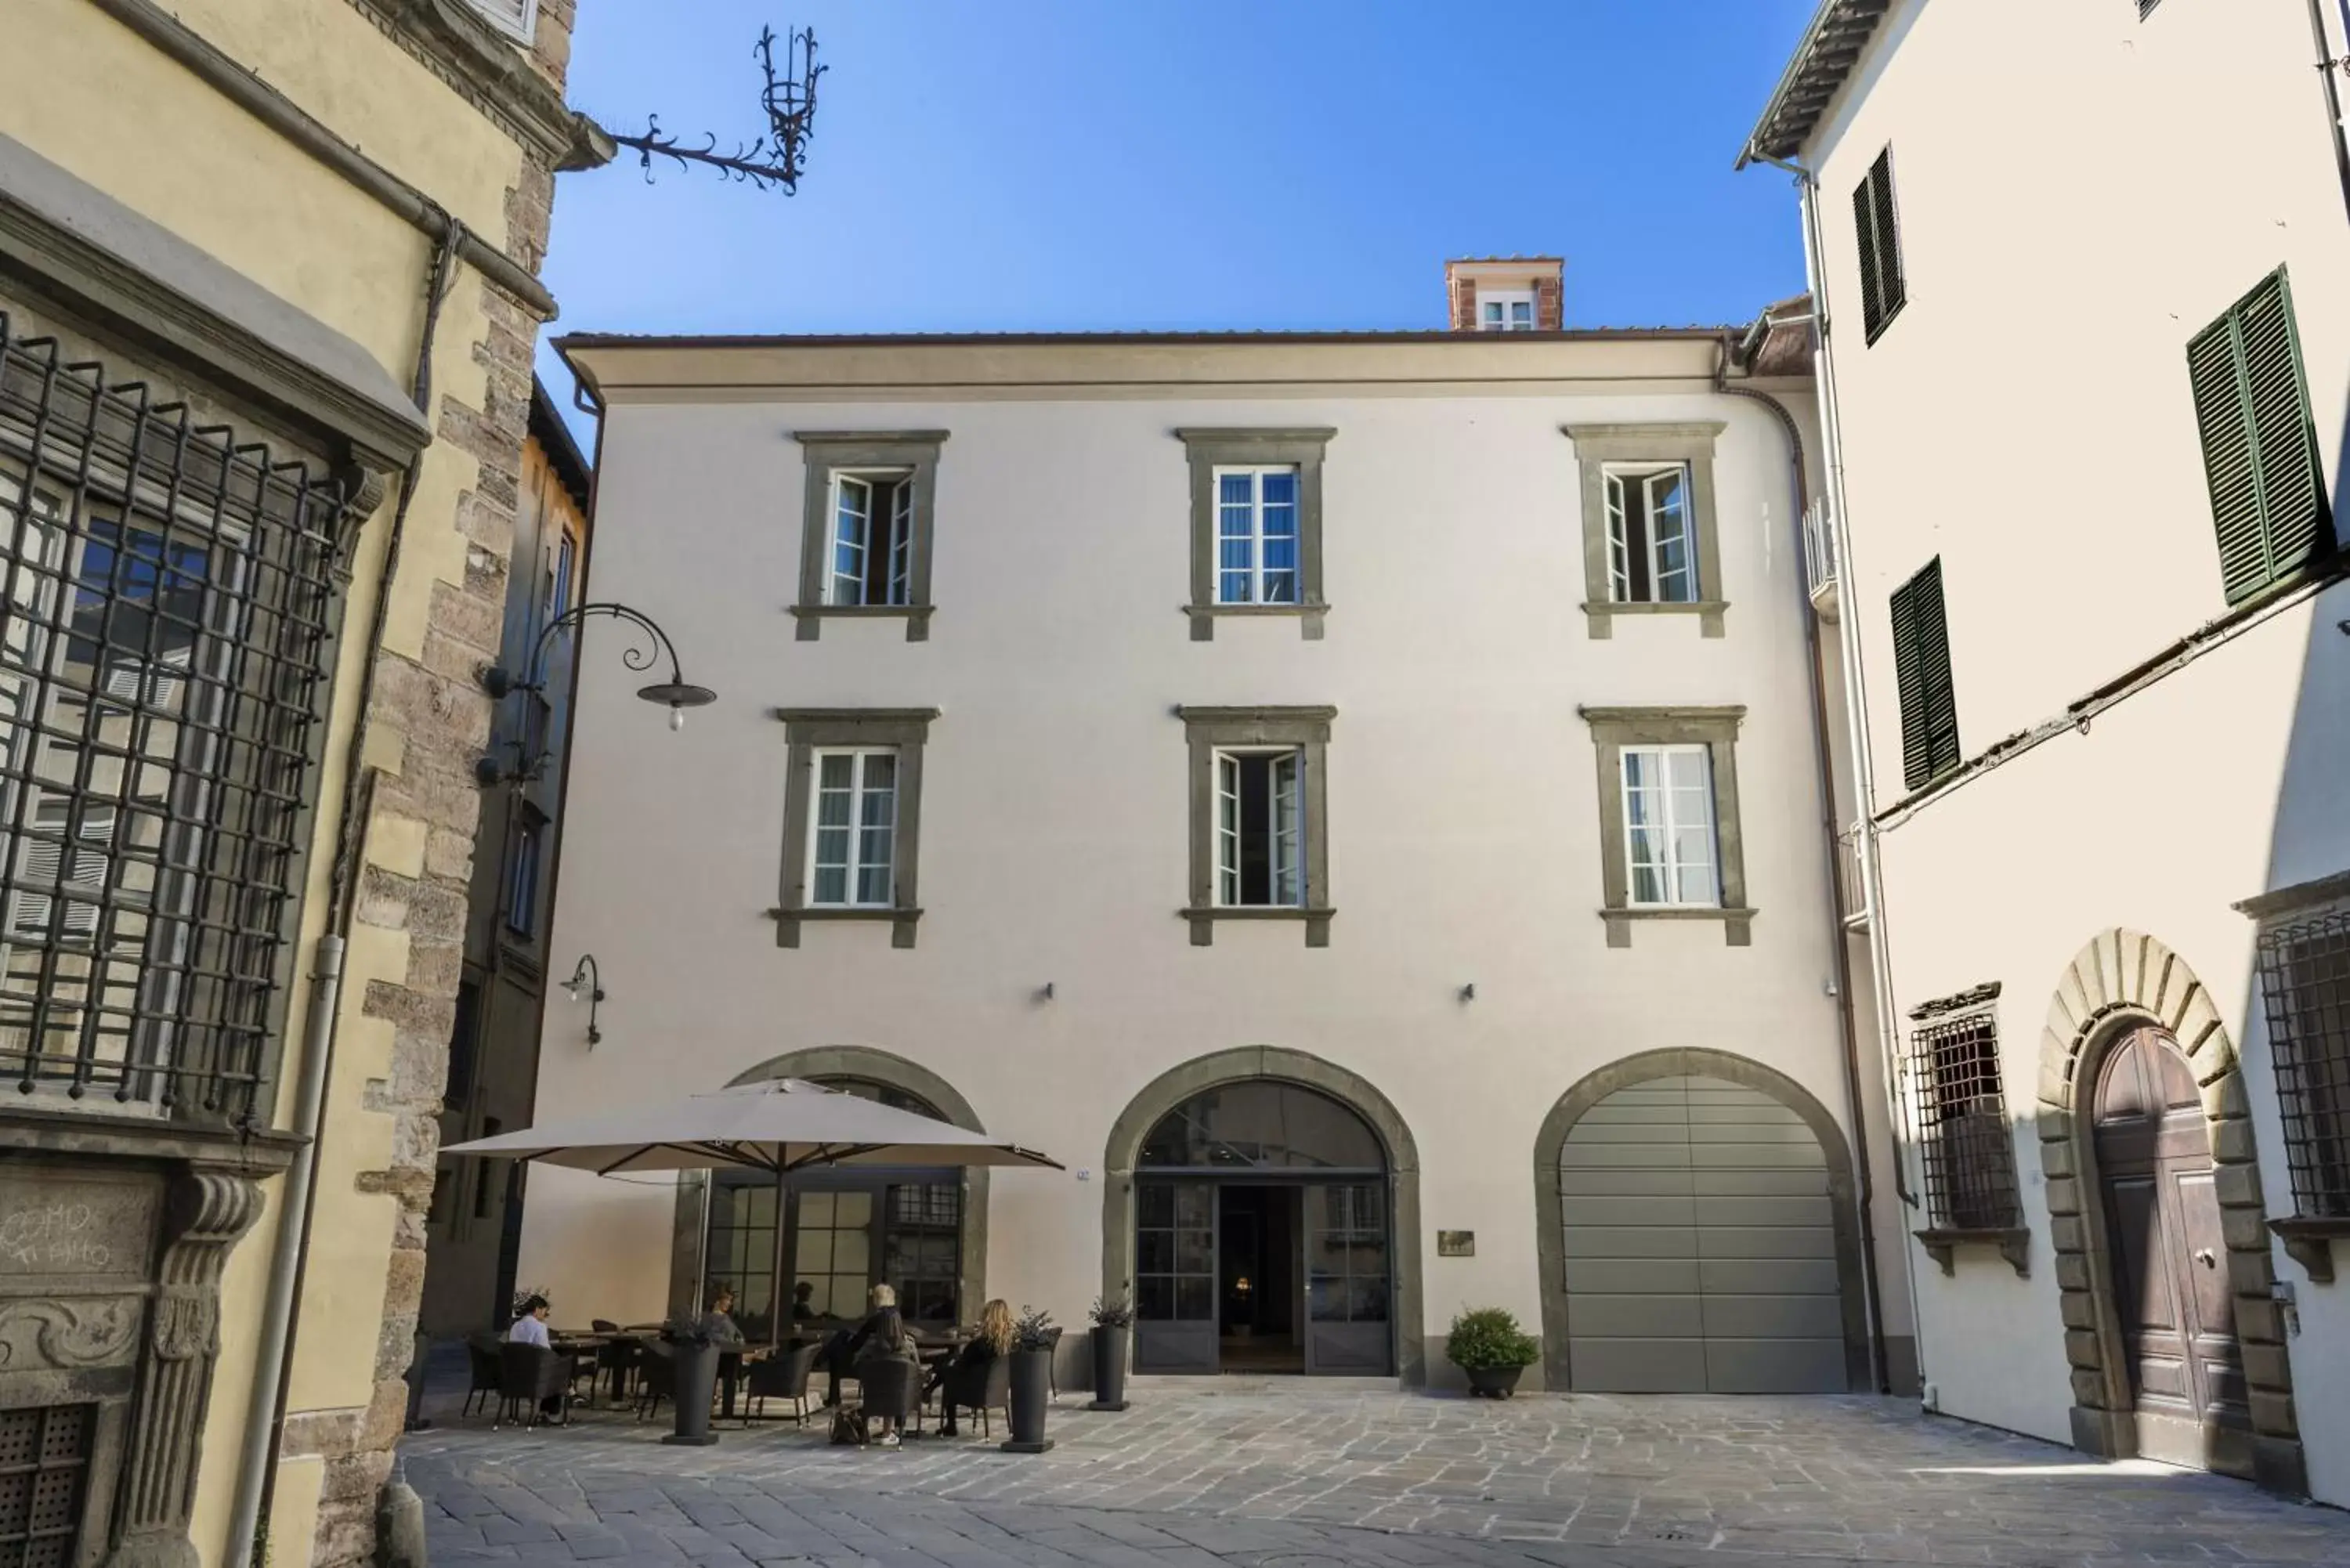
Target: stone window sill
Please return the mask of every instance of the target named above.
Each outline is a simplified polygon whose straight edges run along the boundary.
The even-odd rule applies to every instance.
[[[801,927],[804,922],[889,922],[892,927],[892,947],[908,950],[914,947],[917,924],[924,912],[920,908],[842,908],[813,907],[791,909],[778,909],[769,911],[778,923],[778,947],[797,948],[800,944]]]
[[[1612,619],[1617,616],[1661,616],[1695,615],[1699,619],[1702,639],[1721,639],[1726,635],[1724,617],[1729,607],[1726,601],[1662,602],[1586,602],[1580,607],[1587,616],[1590,638],[1602,640],[1612,637]]]
[[[1751,946],[1751,924],[1757,911],[1750,907],[1694,907],[1663,906],[1602,909],[1598,913],[1607,924],[1607,945],[1612,948],[1631,947],[1633,923],[1645,920],[1718,920],[1723,922],[1725,945],[1736,947]]]
[[[1191,621],[1192,640],[1212,640],[1214,620],[1224,618],[1256,618],[1290,617],[1298,618],[1302,640],[1321,640],[1325,634],[1324,620],[1330,607],[1320,602],[1292,605],[1247,605],[1191,604],[1182,607]]]
[[[2336,1278],[2333,1245],[2338,1239],[2350,1238],[2350,1217],[2296,1217],[2269,1220],[2269,1229],[2282,1241],[2287,1254],[2305,1270],[2314,1282],[2332,1283]]]
[[[1211,946],[1215,923],[1219,921],[1301,921],[1305,925],[1305,946],[1313,949],[1328,946],[1329,926],[1336,909],[1328,907],[1188,907],[1178,912],[1191,923],[1192,946]]]
[[[903,619],[906,623],[906,641],[927,641],[934,607],[928,605],[875,606],[794,605],[788,611],[798,622],[797,640],[817,640],[824,619]]]
[[[1944,1275],[1955,1275],[1955,1251],[1961,1245],[1976,1244],[1995,1246],[2019,1276],[2028,1278],[2030,1231],[2024,1228],[1930,1228],[1913,1232],[1917,1240],[1936,1261]]]

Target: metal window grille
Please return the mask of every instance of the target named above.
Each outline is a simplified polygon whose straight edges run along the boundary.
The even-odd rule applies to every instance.
[[[2350,1217],[2350,910],[2271,929],[2261,940],[2259,955],[2270,1040],[2290,1176],[2298,1215],[2308,1217]]]
[[[2021,1224],[2012,1142],[2005,1113],[1994,1015],[1987,1010],[1936,1019],[1913,1032],[1908,1065],[1917,1088],[1927,1205],[1934,1225],[1964,1230],[2010,1229]]]
[[[64,1568],[75,1562],[91,1443],[91,1407],[86,1403],[0,1411],[0,1568]]]
[[[316,782],[307,753],[328,681],[326,654],[343,496],[340,485],[254,444],[95,363],[71,362],[57,339],[18,335],[0,312],[0,1069],[24,1094],[110,1095],[113,1110],[241,1123],[271,1062],[266,1044],[306,806]]]

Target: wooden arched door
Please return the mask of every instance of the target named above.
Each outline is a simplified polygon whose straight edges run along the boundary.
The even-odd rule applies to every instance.
[[[2144,1026],[2118,1041],[2106,1054],[2096,1086],[2094,1133],[2114,1301],[2137,1422],[2139,1449],[2146,1457],[2197,1468],[2238,1469],[2249,1460],[2251,1422],[2206,1116],[2191,1067],[2168,1031]]]

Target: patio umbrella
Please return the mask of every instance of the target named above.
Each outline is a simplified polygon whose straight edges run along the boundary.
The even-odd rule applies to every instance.
[[[740,1168],[784,1176],[816,1166],[1031,1167],[1061,1170],[1059,1163],[1039,1153],[934,1118],[798,1079],[778,1078],[693,1096],[674,1103],[627,1108],[449,1146],[445,1153],[527,1159],[603,1174]]]

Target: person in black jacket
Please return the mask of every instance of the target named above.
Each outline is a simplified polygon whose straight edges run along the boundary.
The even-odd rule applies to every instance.
[[[1014,1328],[1008,1303],[1001,1299],[988,1301],[982,1312],[977,1330],[951,1362],[933,1373],[922,1390],[925,1398],[951,1380],[960,1383],[964,1375],[983,1376],[984,1369],[998,1358],[1010,1353]],[[957,1437],[956,1406],[951,1402],[944,1407],[941,1436]]]

